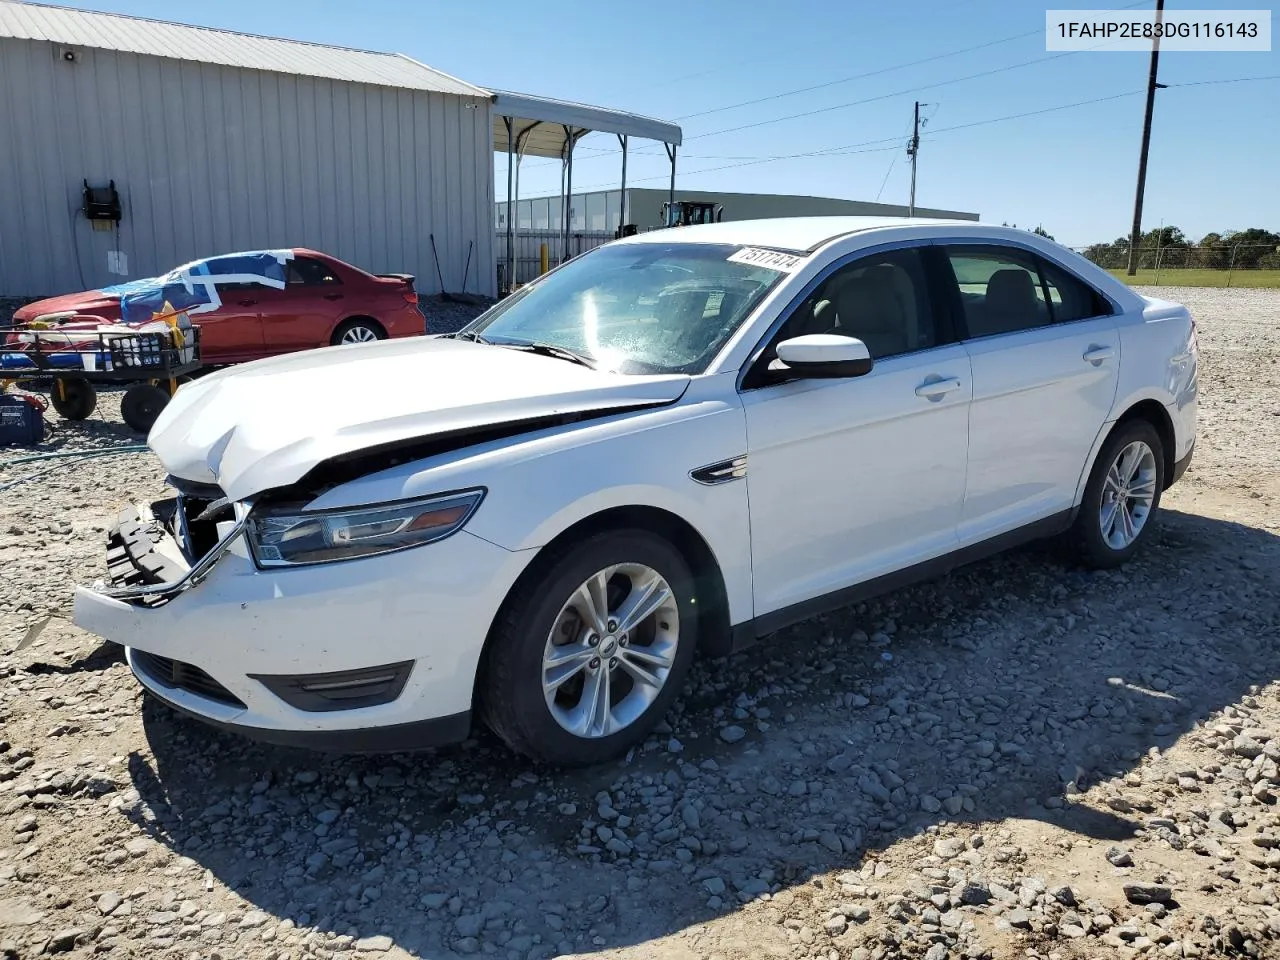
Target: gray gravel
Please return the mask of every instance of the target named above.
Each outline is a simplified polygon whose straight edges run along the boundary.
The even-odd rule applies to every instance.
[[[415,956],[529,958],[586,954],[666,960],[720,957],[924,958],[1280,955],[1280,705],[1277,578],[1280,567],[1280,292],[1167,291],[1197,312],[1205,357],[1201,439],[1192,471],[1171,494],[1151,549],[1124,570],[1090,574],[1065,564],[1051,547],[1033,547],[778,633],[733,661],[697,665],[688,692],[653,738],[624,762],[567,774],[516,759],[484,733],[460,747],[418,756],[338,758],[261,747],[183,719],[140,695],[118,653],[64,622],[69,584],[101,575],[104,519],[121,500],[159,493],[163,475],[151,457],[125,455],[84,462],[27,483],[0,500],[0,716],[0,957],[73,956],[319,960]],[[57,426],[48,450],[134,442],[109,394],[95,420]],[[34,644],[15,652],[29,625],[56,615]]]

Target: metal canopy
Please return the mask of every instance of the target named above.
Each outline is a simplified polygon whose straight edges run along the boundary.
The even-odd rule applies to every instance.
[[[621,145],[621,194],[620,225],[626,222],[626,168],[628,144],[631,137],[662,141],[671,164],[670,195],[673,202],[677,148],[682,142],[682,131],[679,125],[627,112],[565,101],[500,91],[494,91],[493,132],[494,151],[507,154],[507,248],[505,286],[508,292],[515,287],[515,207],[519,194],[519,163],[527,155],[560,159],[562,163],[560,262],[568,258],[574,147],[583,136],[593,132],[614,133]]]
[[[682,131],[679,125],[627,112],[565,101],[500,91],[494,91],[494,148],[496,152],[507,152],[509,144],[504,118],[512,118],[515,135],[523,142],[515,144],[515,149],[524,155],[554,158],[564,158],[569,137],[565,132],[565,127],[578,131],[578,137],[587,132],[603,132],[678,145],[682,144]]]

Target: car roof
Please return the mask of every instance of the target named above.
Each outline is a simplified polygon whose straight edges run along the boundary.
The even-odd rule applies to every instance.
[[[728,244],[765,247],[796,251],[812,251],[836,238],[854,233],[905,227],[943,226],[967,229],[987,227],[972,221],[943,219],[905,218],[863,216],[814,216],[735,221],[679,227],[674,234],[668,229],[657,229],[638,234],[620,241],[627,243],[679,242]]]

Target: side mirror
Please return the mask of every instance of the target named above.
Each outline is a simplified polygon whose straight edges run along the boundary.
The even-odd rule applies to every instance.
[[[792,338],[779,343],[776,349],[777,357],[786,371],[798,377],[807,378],[845,378],[863,376],[872,370],[873,362],[866,344],[857,338],[833,334],[810,334]]]

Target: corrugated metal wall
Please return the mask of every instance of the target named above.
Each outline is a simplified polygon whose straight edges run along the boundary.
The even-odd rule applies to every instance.
[[[78,48],[76,63],[66,63],[51,43],[0,39],[0,296],[32,296],[74,291],[157,274],[197,257],[246,249],[304,246],[322,250],[370,271],[415,273],[420,292],[439,290],[429,236],[434,233],[446,288],[461,291],[468,244],[474,241],[467,290],[495,293],[491,122],[489,101]],[[84,178],[99,186],[114,178],[125,211],[118,231],[98,232],[80,213]],[[109,273],[107,252],[119,250],[127,256],[127,275]]]

